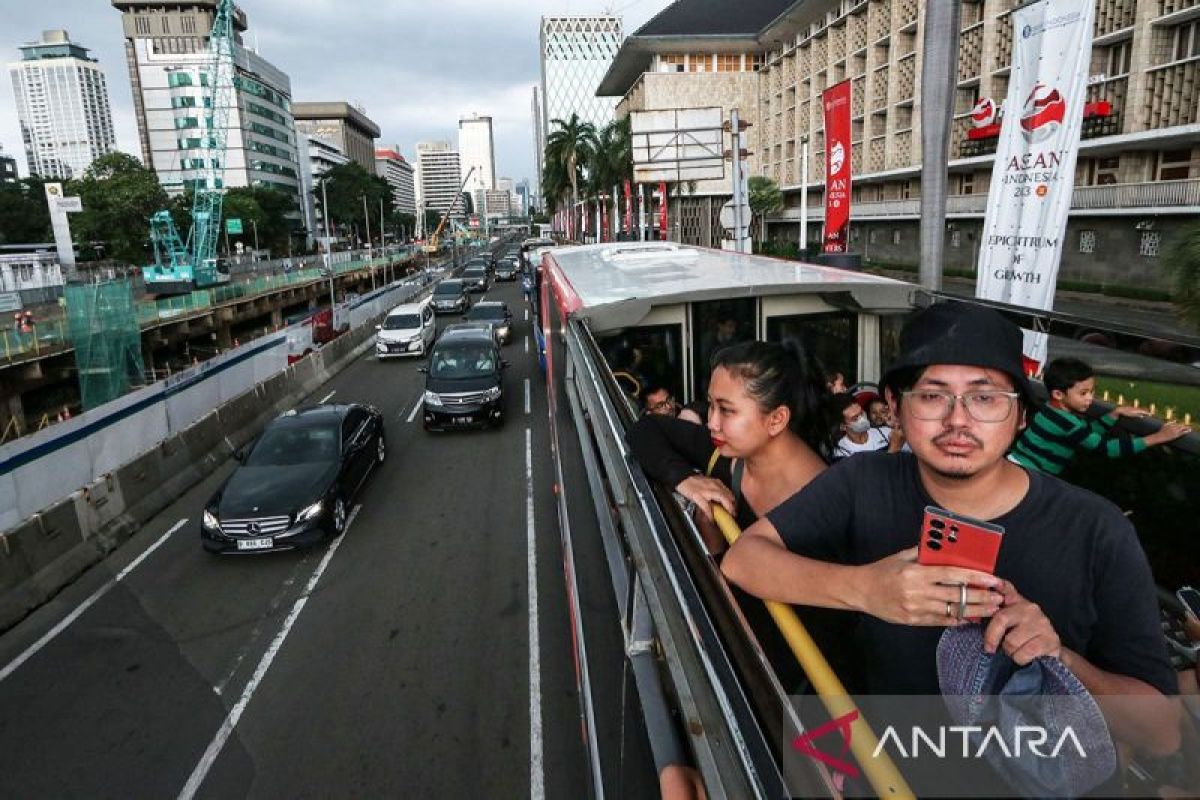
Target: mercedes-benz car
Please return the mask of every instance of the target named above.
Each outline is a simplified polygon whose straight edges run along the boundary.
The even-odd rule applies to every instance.
[[[241,463],[206,504],[201,516],[200,532],[203,548],[214,553],[251,553],[308,547],[344,532],[352,502],[374,468],[385,461],[386,451],[383,414],[372,406],[356,404],[316,405],[288,412],[272,421],[250,446],[234,455]]]

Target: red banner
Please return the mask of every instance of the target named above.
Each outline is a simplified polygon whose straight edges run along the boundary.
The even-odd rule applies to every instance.
[[[668,239],[667,233],[668,215],[668,210],[667,206],[668,198],[666,182],[660,182],[659,187],[660,199],[661,197],[659,228],[659,239],[664,241]]]
[[[843,253],[848,252],[851,179],[851,83],[847,80],[824,90],[823,97],[825,140],[825,171],[826,175],[825,204],[825,220],[823,253]]]

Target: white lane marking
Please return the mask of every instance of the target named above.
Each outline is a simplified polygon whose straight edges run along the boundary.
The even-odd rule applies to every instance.
[[[527,586],[529,613],[529,675],[530,699],[530,800],[541,800],[545,797],[540,682],[540,655],[537,584],[536,535],[535,529],[531,445],[531,429],[527,427],[525,433],[527,544]]]
[[[179,800],[188,800],[194,796],[235,728],[245,709],[275,658],[340,544],[346,537],[362,505],[356,505],[348,518],[342,535],[333,540],[324,556],[297,599],[279,631],[271,642],[238,700],[229,712],[178,796]]]
[[[524,338],[524,351],[527,355],[529,351],[529,338],[527,334]]]
[[[524,317],[525,321],[529,321],[529,311],[527,307],[524,312]]]
[[[531,407],[530,400],[530,381],[527,377],[524,381],[524,413],[529,416]]]
[[[406,423],[412,423],[415,417],[422,406],[424,397],[423,394],[418,397],[416,403],[407,418]]]
[[[87,598],[75,609],[0,671],[0,682],[5,679],[70,625],[157,549],[174,533],[189,521],[185,518],[180,520],[121,571]]]
[[[336,390],[334,390],[317,402],[320,404],[324,404],[325,403],[336,394]]]

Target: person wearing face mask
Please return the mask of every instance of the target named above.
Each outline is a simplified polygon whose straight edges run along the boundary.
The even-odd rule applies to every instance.
[[[885,427],[881,428],[872,427],[871,420],[852,394],[844,393],[833,396],[832,402],[835,415],[841,415],[838,430],[842,435],[833,449],[833,456],[836,460],[860,453],[889,450],[892,442],[891,430]]]

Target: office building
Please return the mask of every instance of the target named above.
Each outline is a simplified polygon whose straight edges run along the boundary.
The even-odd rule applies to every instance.
[[[327,171],[336,166],[348,163],[349,159],[333,141],[320,136],[304,134],[299,134],[298,138],[302,152],[301,171],[304,223],[310,248],[314,239],[325,236],[321,186],[321,180]],[[331,220],[330,225],[333,230],[330,235],[336,232],[336,220]]]
[[[121,13],[135,112],[144,163],[155,169],[163,188],[175,196],[204,177],[205,157],[211,157],[201,132],[213,123],[205,108],[212,103],[212,89],[208,85],[209,56],[208,46],[217,0],[111,0]],[[243,37],[249,26],[244,11],[236,9],[233,22],[236,105],[228,109],[222,183],[223,187],[257,187],[278,190],[296,199],[295,221],[298,226],[302,218],[301,159],[291,107],[291,86],[289,77],[256,52],[246,47]]]
[[[5,153],[1,144],[0,146],[0,182],[14,182],[18,180],[17,164],[15,158]]]
[[[602,14],[583,16],[549,16],[541,19],[540,33],[541,94],[543,125],[543,136],[549,135],[555,119],[567,119],[575,112],[581,119],[600,128],[612,121],[618,97],[597,97],[597,89],[617,52],[623,36],[621,17]]]
[[[516,184],[516,195],[518,199],[517,209],[521,217],[529,217],[533,211],[532,194],[528,179],[523,179]]]
[[[291,104],[298,132],[318,136],[333,142],[349,159],[358,163],[369,173],[375,174],[375,141],[380,135],[380,128],[359,109],[344,102],[298,102]]]
[[[442,213],[455,204],[455,214],[461,214],[465,210],[459,201],[459,187],[462,183],[459,153],[447,141],[429,141],[416,143],[416,187],[419,193],[418,207]]]
[[[1200,21],[1195,4],[1164,0],[1096,0],[1095,29],[1074,192],[1062,252],[1059,280],[1166,290],[1170,280],[1160,261],[1165,246],[1200,215]],[[790,12],[760,32],[760,41],[773,42],[759,77],[762,172],[783,188],[788,208],[768,223],[774,236],[793,238],[798,234],[800,191],[808,190],[809,241],[819,241],[825,159],[820,92],[841,80],[852,81],[852,158],[851,247],[870,261],[916,266],[919,259],[919,211],[921,180],[921,27],[928,0],[896,2],[848,2],[814,20]],[[974,274],[997,142],[995,130],[973,125],[970,112],[985,98],[997,106],[1007,97],[1014,38],[1010,0],[963,3],[950,153],[945,268]],[[808,187],[800,186],[800,144],[806,136],[811,143]]]
[[[475,114],[470,118],[459,119],[459,136],[458,141],[461,173],[464,182],[464,191],[470,195],[477,211],[482,208],[484,201],[484,193],[495,189],[495,162],[492,117]]]
[[[399,151],[399,145],[394,145],[390,148],[375,149],[376,174],[387,182],[392,190],[394,208],[397,212],[416,215],[416,203],[413,166],[407,162]]]
[[[95,159],[115,150],[116,142],[105,78],[97,62],[83,46],[71,41],[66,30],[50,30],[42,33],[40,41],[20,46],[21,60],[8,65],[30,174],[46,179],[64,180],[79,177]]]
[[[535,152],[535,181],[540,190],[544,166],[545,137],[546,121],[543,114],[542,104],[540,94],[540,87],[534,86],[532,90],[531,115],[532,120],[531,130],[533,134],[533,144]]]

